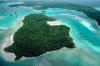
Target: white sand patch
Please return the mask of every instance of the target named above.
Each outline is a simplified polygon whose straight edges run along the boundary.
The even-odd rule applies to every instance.
[[[11,46],[14,42],[13,39],[13,37],[15,33],[19,28],[23,26],[23,22],[21,21],[25,18],[24,17],[20,20],[19,20],[17,24],[18,24],[18,28],[13,28],[15,29],[11,30],[11,34],[7,37],[2,45],[2,51],[1,52],[3,53],[1,53],[4,59],[11,62],[16,61],[14,60],[16,56],[15,55],[14,53],[6,52],[5,53],[4,48]]]
[[[59,21],[47,21],[47,25],[48,24],[51,26],[63,25],[65,24]]]
[[[5,48],[11,45],[12,43],[13,45],[13,35],[11,35],[9,39],[8,37],[3,44],[2,46],[2,50],[1,53],[2,51],[2,56],[8,61],[14,61],[14,60],[16,56],[15,57],[14,53],[9,53],[4,51],[4,47]]]

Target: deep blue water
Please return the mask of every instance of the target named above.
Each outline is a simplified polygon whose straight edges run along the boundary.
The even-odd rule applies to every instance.
[[[10,56],[7,60],[3,57],[2,51],[0,51],[0,66],[100,66],[100,58],[99,60],[100,54],[100,29],[96,23],[96,21],[89,18],[84,14],[83,13],[72,10],[63,9],[57,8],[51,9],[53,8],[50,8],[44,11],[47,11],[44,14],[51,17],[55,18],[59,21],[64,23],[67,26],[71,28],[70,34],[73,39],[75,44],[77,48],[73,49],[63,48],[59,50],[44,54],[44,55],[34,58],[34,57],[29,59],[21,60],[14,62],[8,62],[11,60]],[[26,7],[22,7],[22,6],[17,8],[13,7],[11,8],[7,6],[10,4],[14,4],[12,3],[2,3],[4,4],[0,4],[0,16],[4,16],[1,18],[0,19],[0,48],[1,50],[3,43],[4,45],[5,40],[9,40],[9,36],[11,35],[11,31],[14,29],[17,29],[18,26],[17,23],[22,17],[27,15],[30,14],[37,13],[37,14],[41,13],[42,10],[33,10],[30,8]],[[14,3],[16,3],[15,1]],[[9,61],[7,61],[8,59]]]

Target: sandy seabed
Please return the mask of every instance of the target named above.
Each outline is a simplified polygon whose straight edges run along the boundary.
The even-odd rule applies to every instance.
[[[7,36],[3,42],[1,50],[2,57],[6,60],[11,62],[16,61],[14,60],[16,56],[15,55],[14,53],[5,52],[4,49],[4,48],[8,47],[14,43],[13,38],[13,37],[15,33],[19,28],[23,26],[23,22],[22,22],[24,18],[24,17],[20,19],[17,23],[18,27],[17,28],[9,29],[8,30],[10,31],[7,31],[11,34],[8,36]]]
[[[2,16],[0,16],[0,19],[4,17]]]

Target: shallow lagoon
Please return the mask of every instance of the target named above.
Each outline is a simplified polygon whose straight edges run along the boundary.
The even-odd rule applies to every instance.
[[[30,66],[28,65],[37,66],[88,66],[99,66],[100,64],[99,60],[100,52],[100,34],[100,29],[96,23],[96,21],[89,18],[84,14],[83,13],[72,10],[63,9],[57,8],[50,8],[44,11],[47,11],[44,14],[51,17],[55,18],[59,21],[63,22],[65,25],[70,27],[71,29],[70,35],[71,35],[74,40],[75,43],[77,48],[73,49],[63,48],[59,50],[50,52],[50,53],[43,54],[42,56],[35,58],[28,59],[24,60],[20,60],[16,62],[9,62],[4,59],[1,53],[0,58],[0,62],[1,66]],[[6,14],[6,17],[5,14],[1,14],[0,16],[4,16],[4,17],[0,19],[0,48],[3,43],[3,40],[7,38],[9,35],[9,31],[14,28],[17,29],[18,26],[17,23],[22,17],[29,14],[33,14],[33,13],[37,14],[42,12],[42,10],[34,10],[34,11],[30,8],[26,7],[22,7],[14,8],[16,7],[10,8],[8,6],[8,4],[5,6],[6,10],[4,10]],[[17,13],[17,18],[15,13],[15,12]],[[6,4],[1,4],[3,5],[1,6],[5,5]],[[4,12],[2,11],[0,10],[0,12]],[[9,15],[12,14],[12,16]],[[7,11],[8,8],[9,10]]]

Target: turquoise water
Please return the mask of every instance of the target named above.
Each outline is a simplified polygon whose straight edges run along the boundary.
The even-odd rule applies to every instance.
[[[98,7],[94,9],[96,9],[96,10],[100,11],[100,7]]]
[[[72,37],[77,48],[73,49],[63,48],[59,50],[50,52],[38,57],[24,60],[20,60],[15,62],[9,62],[4,59],[1,53],[0,56],[0,66],[100,66],[100,58],[99,60],[100,54],[100,29],[96,23],[96,21],[92,19],[87,17],[84,13],[78,12],[74,10],[70,10],[57,8],[50,8],[44,11],[47,11],[44,14],[51,17],[56,18],[57,20],[62,22],[71,29],[70,34]],[[2,10],[0,10],[0,14],[1,13],[4,11],[5,11],[6,15],[5,17],[5,14],[1,14],[0,15],[4,17],[0,18],[0,49],[2,45],[4,40],[10,35],[10,30],[14,29],[13,28],[17,29],[18,26],[17,23],[22,17],[27,15],[30,14],[38,14],[42,12],[42,10],[34,11],[30,8],[26,7],[22,7],[22,6],[17,8],[13,7],[14,8],[9,8],[8,5],[13,3],[8,3],[6,4],[0,4],[0,6],[4,6],[4,7],[0,8],[0,9],[4,9]],[[17,17],[16,15],[15,13],[17,13]],[[7,5],[5,6],[3,5]],[[12,17],[11,15],[12,13]]]

